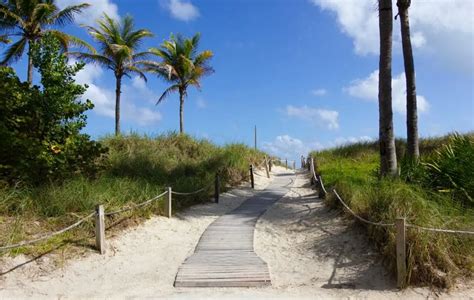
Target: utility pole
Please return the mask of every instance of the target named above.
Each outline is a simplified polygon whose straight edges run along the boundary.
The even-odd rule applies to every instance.
[[[256,151],[257,149],[257,127],[255,124],[254,131],[254,145]]]

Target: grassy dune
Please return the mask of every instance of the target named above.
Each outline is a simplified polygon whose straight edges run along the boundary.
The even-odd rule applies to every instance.
[[[204,186],[210,186],[207,190],[192,196],[172,196],[176,199],[173,210],[179,210],[197,203],[208,201],[212,198],[216,171],[221,173],[221,190],[248,179],[248,164],[260,162],[265,155],[242,144],[232,144],[221,147],[215,145],[206,140],[198,140],[185,135],[168,134],[154,138],[136,135],[117,137],[106,137],[100,141],[109,148],[108,154],[97,162],[102,168],[97,178],[87,178],[79,176],[60,183],[55,182],[35,187],[19,185],[15,188],[7,187],[0,188],[0,246],[30,239],[37,234],[53,231],[75,222],[78,218],[89,214],[97,204],[103,204],[106,211],[112,211],[136,203],[140,203],[161,193],[170,185],[175,191],[187,192],[197,190]],[[11,251],[12,254],[26,253],[35,254],[50,250],[62,244],[70,242],[87,246],[92,245],[93,224],[90,222],[70,232],[38,245],[19,248]],[[145,217],[163,213],[163,201],[157,201],[152,205],[107,219],[107,227],[118,223],[120,228]]]
[[[427,227],[467,230],[474,231],[474,206],[467,199],[474,196],[470,184],[474,178],[474,162],[471,158],[474,154],[474,136],[465,134],[461,150],[452,145],[453,136],[422,140],[420,145],[421,155],[421,164],[414,164],[401,160],[401,177],[397,179],[381,179],[377,177],[379,162],[377,143],[360,143],[312,153],[317,163],[318,171],[322,176],[326,186],[336,189],[341,196],[357,214],[371,221],[393,223],[396,217],[406,217],[408,223]],[[407,234],[409,275],[408,284],[425,284],[443,287],[450,287],[458,277],[471,277],[474,273],[474,238],[470,236],[428,232],[415,229],[408,229]],[[368,234],[380,250],[394,274],[396,269],[395,244],[395,233],[393,228],[377,227],[360,223],[366,227]],[[330,206],[341,205],[331,192],[326,199]],[[403,157],[405,145],[403,141],[397,140],[398,157]],[[449,160],[443,156],[444,152],[453,153]],[[431,167],[437,163],[440,170]],[[452,180],[442,180],[443,175]]]

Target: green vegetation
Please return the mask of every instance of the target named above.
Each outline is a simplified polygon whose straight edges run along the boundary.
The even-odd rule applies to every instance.
[[[214,71],[209,65],[209,61],[213,56],[212,51],[208,50],[198,53],[197,51],[199,46],[200,34],[196,34],[191,38],[185,38],[180,35],[176,36],[172,35],[169,41],[163,42],[159,48],[151,48],[150,52],[159,57],[162,61],[158,63],[153,67],[148,68],[148,71],[156,74],[167,82],[171,84],[164,92],[157,102],[157,104],[164,100],[167,96],[173,92],[179,92],[180,102],[180,133],[184,133],[184,102],[187,95],[187,88],[192,85],[200,89],[202,77],[208,75]]]
[[[103,19],[97,21],[98,28],[87,26],[88,32],[99,45],[99,53],[93,48],[91,53],[73,52],[68,54],[77,57],[84,61],[94,63],[113,71],[116,81],[115,118],[115,135],[120,134],[120,112],[121,90],[122,80],[124,76],[136,75],[145,80],[147,79],[139,65],[146,63],[145,59],[149,53],[138,51],[139,47],[145,38],[153,36],[152,32],[146,29],[135,29],[133,18],[128,15],[122,20],[114,20],[104,13]]]
[[[31,50],[36,42],[47,34],[53,35],[57,39],[58,39],[63,50],[66,52],[70,44],[84,46],[90,48],[87,43],[75,37],[53,28],[63,26],[73,21],[75,15],[80,13],[90,5],[86,3],[68,6],[61,10],[57,6],[55,0],[8,0],[0,2],[0,30],[8,35],[3,36],[4,40],[8,36],[17,36],[20,38],[10,45],[5,52],[0,64],[4,64],[11,63],[21,58],[28,46],[28,70],[27,81],[31,84],[33,80],[33,60]]]
[[[219,147],[206,140],[197,140],[185,135],[171,133],[153,138],[136,135],[113,137],[107,137],[99,141],[109,149],[109,153],[100,160],[102,170],[94,177],[79,176],[65,180],[61,183],[50,183],[39,186],[31,186],[20,184],[15,187],[4,186],[0,191],[0,231],[7,233],[0,236],[0,245],[8,244],[30,239],[32,235],[56,230],[72,223],[80,217],[89,214],[97,204],[104,204],[106,211],[111,211],[127,206],[142,202],[163,192],[167,186],[172,186],[175,191],[190,192],[205,186],[210,186],[206,191],[192,196],[174,196],[174,210],[179,210],[194,204],[212,200],[214,179],[217,171],[221,172],[221,184],[223,190],[248,178],[248,163],[256,163],[262,160],[264,154],[241,144],[235,144]],[[65,234],[36,247],[28,247],[12,250],[12,253],[35,253],[51,249],[68,240],[78,241],[91,245],[92,223],[74,230],[73,234]],[[157,201],[152,205],[107,219],[108,226],[124,219],[136,220],[140,218],[163,212],[163,201]]]
[[[378,143],[359,143],[312,153],[317,163],[317,170],[322,176],[326,187],[335,188],[344,200],[359,215],[374,222],[393,223],[396,217],[406,217],[408,223],[426,227],[466,230],[474,230],[474,213],[472,179],[474,175],[474,135],[453,135],[441,138],[420,140],[421,162],[402,161],[401,179],[379,178],[379,169]],[[450,287],[458,276],[471,276],[474,272],[474,240],[472,236],[430,232],[409,228],[407,232],[408,256],[408,284],[429,284],[444,287]],[[367,227],[368,234],[383,254],[390,268],[395,272],[396,263],[395,250],[395,233],[393,228],[378,227],[362,224]],[[406,146],[405,141],[397,140],[398,157],[403,157]],[[338,200],[329,192],[326,202],[332,206],[339,206]]]
[[[5,67],[0,67],[0,113],[0,139],[2,143],[0,155],[0,179],[12,183],[19,180],[34,184],[38,184],[47,180],[54,180],[79,174],[93,175],[96,168],[94,161],[105,151],[98,143],[91,141],[88,135],[80,133],[81,129],[86,125],[85,111],[93,108],[93,104],[89,101],[81,102],[78,98],[85,92],[86,88],[75,83],[73,77],[84,65],[79,63],[69,66],[66,57],[59,53],[60,45],[59,41],[52,35],[46,35],[42,40],[34,45],[31,55],[35,66],[41,75],[41,86],[30,87],[29,83],[22,83],[11,68]]]

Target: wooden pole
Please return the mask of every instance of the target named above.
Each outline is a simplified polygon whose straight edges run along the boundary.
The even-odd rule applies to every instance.
[[[397,287],[402,288],[406,285],[406,276],[407,272],[406,267],[406,235],[405,218],[397,218],[395,222],[396,228],[396,247],[397,269]]]
[[[219,203],[220,186],[220,179],[219,174],[220,173],[216,172],[215,179],[215,203]]]
[[[104,209],[103,205],[98,205],[96,206],[95,223],[96,245],[96,247],[100,254],[105,254],[106,249],[105,248],[105,228],[104,213]]]
[[[168,216],[166,217],[171,218],[172,214],[172,188],[170,187],[168,187],[168,196],[165,203],[165,216]]]
[[[269,168],[268,161],[266,156],[264,156],[265,162],[265,169],[267,177],[268,178],[270,178]]]
[[[313,159],[312,157],[310,158],[309,169],[311,177],[311,185],[315,184],[315,179],[313,173],[314,175],[313,169],[314,165],[313,164]]]
[[[250,174],[251,188],[254,189],[254,178],[253,165],[250,165],[250,166],[249,170]]]
[[[256,151],[257,149],[257,127],[255,124],[254,131],[254,145]]]
[[[285,168],[288,169],[288,161],[289,160],[285,159]]]
[[[271,172],[273,163],[273,161],[271,158],[268,162],[269,172]]]

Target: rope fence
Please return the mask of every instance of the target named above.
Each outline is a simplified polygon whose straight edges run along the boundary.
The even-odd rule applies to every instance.
[[[197,190],[190,192],[185,192],[173,191],[171,187],[168,187],[166,191],[156,196],[138,204],[105,213],[103,205],[97,205],[95,211],[80,219],[76,222],[68,226],[57,231],[42,235],[42,236],[31,240],[19,242],[15,244],[0,246],[0,251],[8,250],[38,243],[44,241],[73,229],[95,216],[96,247],[102,255],[105,253],[105,217],[110,217],[122,213],[140,208],[148,205],[163,198],[167,195],[165,203],[165,214],[168,218],[172,218],[172,195],[186,196],[195,195],[207,190],[214,185],[214,197],[215,203],[219,203],[220,185],[220,177],[218,171],[215,176],[215,181],[213,184],[209,184]],[[257,165],[258,167],[265,166],[268,178],[270,178],[269,170],[272,160],[268,160],[266,156],[263,161]],[[250,169],[252,182],[252,188],[254,188],[253,179],[253,168],[252,164]]]
[[[335,189],[331,189],[336,198],[351,215],[362,222],[373,226],[390,227],[395,227],[396,231],[396,249],[397,271],[397,286],[402,289],[406,284],[407,275],[406,242],[406,228],[410,228],[432,232],[456,234],[474,235],[474,231],[444,229],[425,227],[407,223],[405,218],[402,217],[396,218],[395,223],[373,222],[358,215],[344,202],[342,198]],[[315,170],[314,157],[309,157],[305,160],[302,155],[302,165],[307,167],[311,176],[311,184],[315,184],[319,190],[320,197],[324,198],[327,193],[324,186],[323,181],[321,176],[316,174]]]

